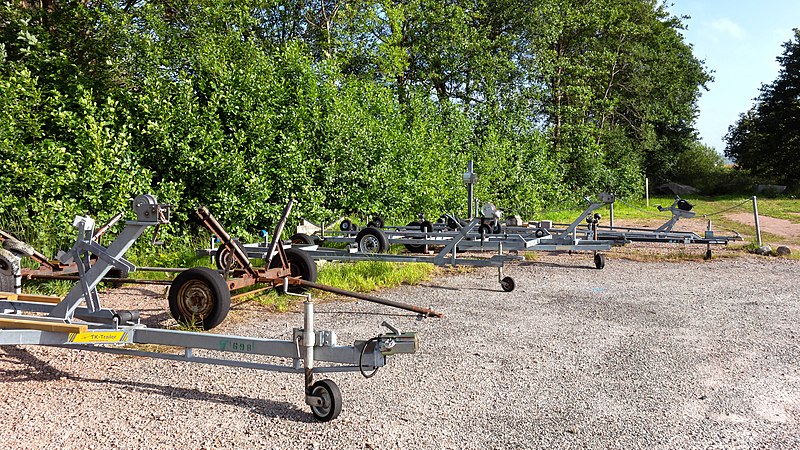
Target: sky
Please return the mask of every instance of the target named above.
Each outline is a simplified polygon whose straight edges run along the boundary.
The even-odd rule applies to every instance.
[[[670,12],[677,16],[687,15],[691,18],[682,20],[687,29],[682,31],[685,41],[693,46],[693,53],[699,60],[704,60],[707,70],[711,71],[714,78],[698,102],[699,114],[696,124],[702,142],[723,154],[725,148],[724,137],[730,125],[735,123],[740,114],[751,108],[762,84],[769,84],[777,78],[780,66],[776,59],[783,51],[782,44],[793,37],[792,28],[800,28],[800,0],[667,0]]]

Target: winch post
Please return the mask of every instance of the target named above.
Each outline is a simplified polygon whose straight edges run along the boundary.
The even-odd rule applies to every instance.
[[[284,254],[283,253],[283,247],[278,245],[283,230],[294,203],[294,199],[290,199],[283,211],[281,218],[275,228],[269,247],[267,254],[268,258],[265,263],[265,267],[270,267],[271,262],[277,248],[280,253],[279,257],[281,257],[282,267],[286,267],[287,262]]]
[[[216,219],[204,205],[197,209],[196,213],[201,220],[204,226],[211,232],[217,236],[223,246],[229,250],[232,256],[244,269],[247,274],[254,278],[258,276],[249,259],[239,246],[233,240],[224,228]]]
[[[53,308],[49,315],[69,321],[73,318],[74,313],[81,301],[85,299],[90,312],[96,312],[99,308],[99,300],[96,295],[96,287],[111,268],[115,267],[132,272],[136,267],[123,257],[126,252],[141,235],[147,227],[169,222],[168,205],[159,205],[152,195],[145,194],[139,196],[134,199],[133,207],[138,220],[127,222],[125,228],[110,245],[106,248],[93,241],[94,221],[88,218],[76,217],[75,224],[80,232],[75,244],[69,253],[77,265],[81,281],[74,286],[63,300]],[[96,255],[97,259],[93,265],[87,267],[89,253]],[[65,255],[67,262],[69,259],[70,255]],[[80,260],[83,254],[85,261]]]
[[[473,170],[473,160],[469,160],[468,165],[468,171],[463,174],[463,182],[467,185],[468,193],[468,215],[467,219],[470,220],[473,218],[473,209],[474,186],[477,182],[477,174]]]

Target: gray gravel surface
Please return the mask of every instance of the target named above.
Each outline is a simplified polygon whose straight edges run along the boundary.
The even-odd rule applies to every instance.
[[[317,326],[335,330],[342,344],[376,335],[384,318],[399,328],[419,332],[422,347],[417,355],[398,355],[371,380],[352,374],[331,374],[343,392],[345,405],[339,420],[329,423],[315,422],[303,402],[302,376],[28,346],[0,348],[0,412],[0,448],[549,448],[553,447],[646,448],[800,448],[800,315],[797,261],[747,257],[706,262],[646,263],[610,258],[604,270],[595,270],[586,255],[552,255],[506,269],[518,282],[514,293],[501,292],[494,270],[481,270],[381,293],[386,298],[432,307],[447,314],[443,319],[423,319],[364,302],[327,302],[317,305]],[[299,313],[271,314],[246,302],[216,331],[286,339],[303,320]],[[105,305],[140,307],[152,326],[170,325],[163,298],[148,289],[129,288],[111,292]]]

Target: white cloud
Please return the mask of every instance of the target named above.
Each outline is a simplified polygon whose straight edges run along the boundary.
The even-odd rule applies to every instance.
[[[724,18],[717,19],[711,22],[711,27],[715,30],[721,33],[726,34],[736,39],[741,39],[745,37],[745,32],[739,25],[728,18],[724,16]]]

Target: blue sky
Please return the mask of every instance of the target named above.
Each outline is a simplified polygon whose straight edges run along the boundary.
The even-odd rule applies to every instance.
[[[725,146],[723,137],[727,132],[728,126],[733,124],[739,116],[753,105],[753,99],[758,96],[761,84],[773,82],[778,75],[780,66],[775,59],[783,52],[782,44],[793,37],[792,28],[800,28],[800,0],[667,0],[670,12],[676,16],[687,15],[692,18],[683,21],[688,28],[683,31],[686,43],[692,44],[694,56],[705,61],[707,69],[713,71],[714,80],[698,102],[699,114],[696,124],[702,141],[723,154]]]

